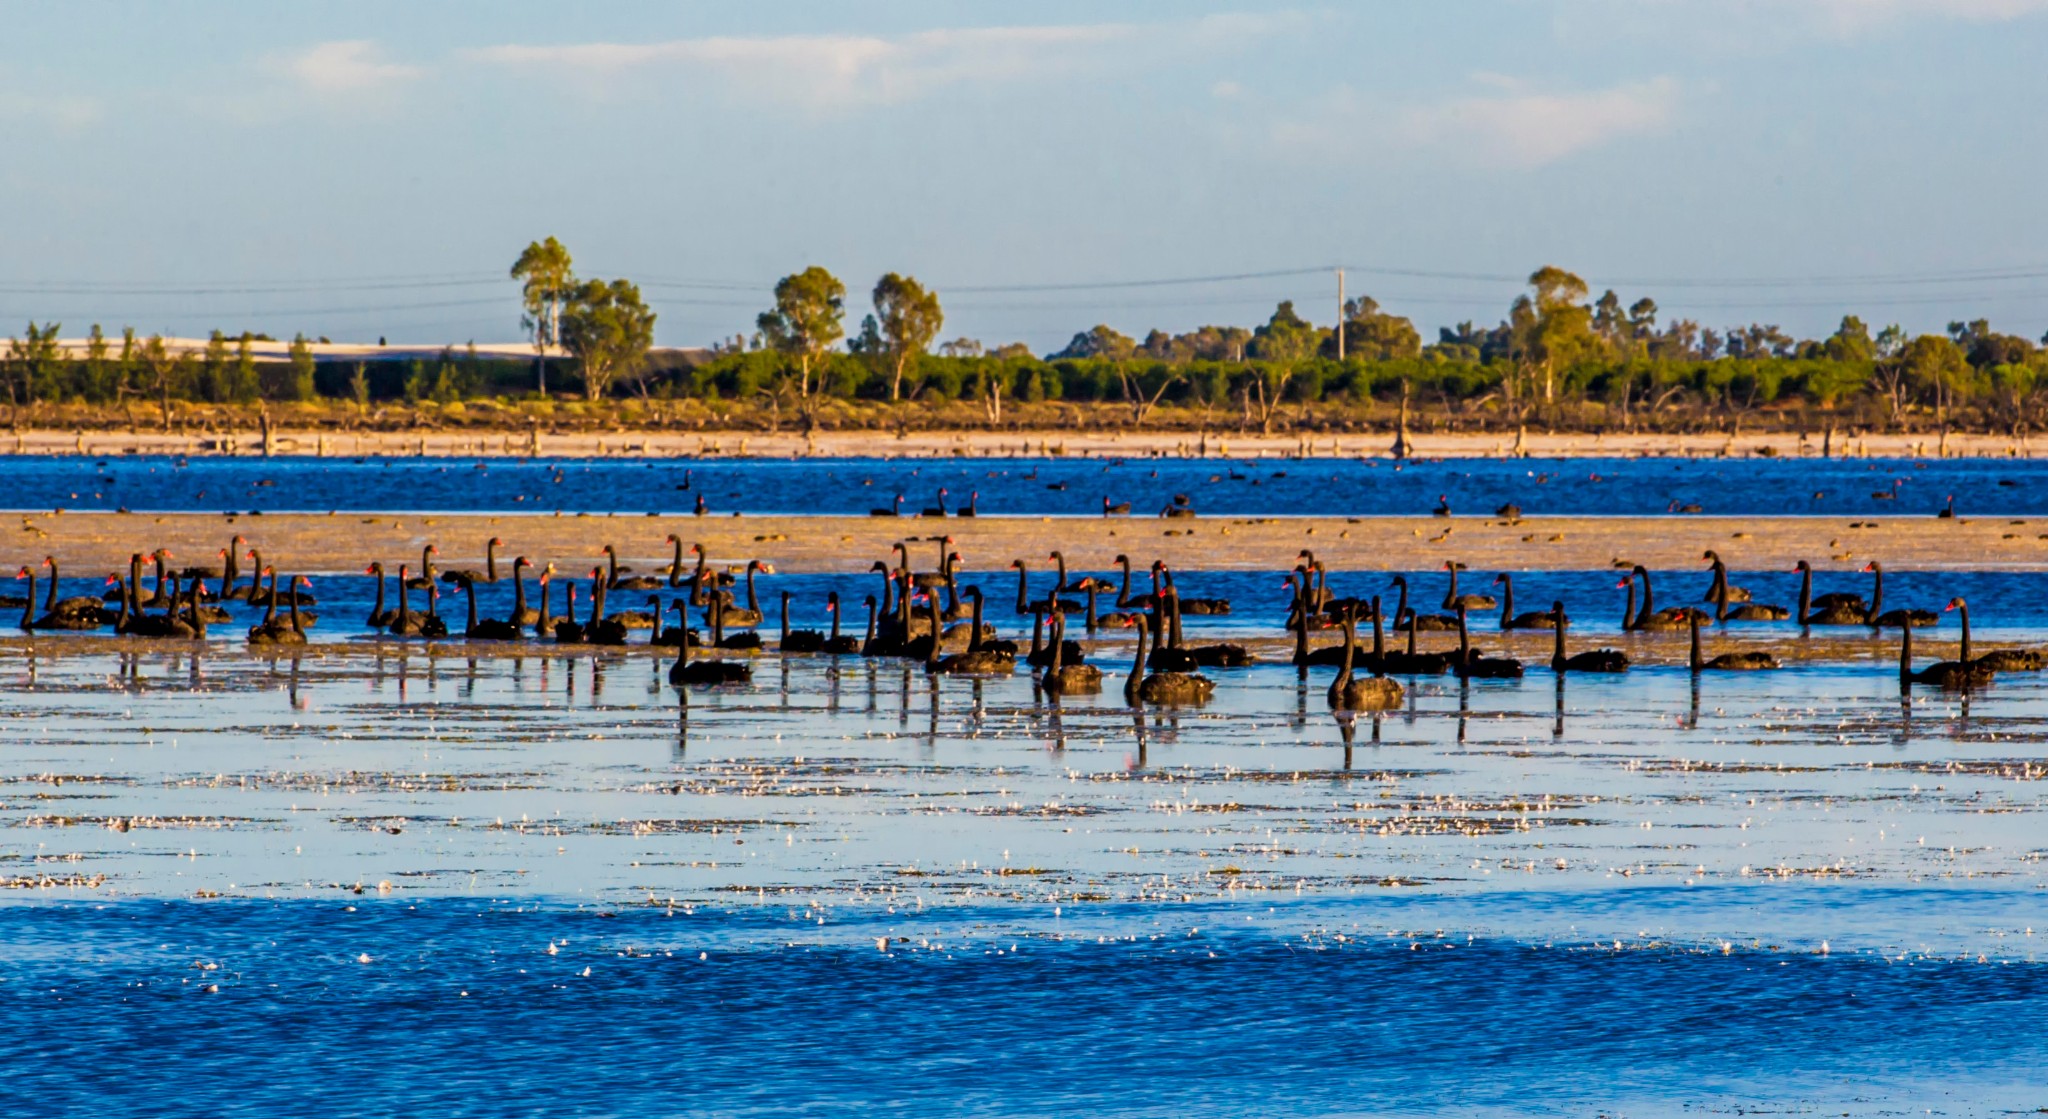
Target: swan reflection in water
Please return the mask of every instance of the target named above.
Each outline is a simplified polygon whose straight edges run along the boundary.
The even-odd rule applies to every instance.
[[[1369,745],[1376,747],[1381,746],[1384,713],[1376,711],[1368,713],[1345,710],[1339,710],[1332,713],[1340,733],[1343,752],[1341,772],[1349,773],[1353,769],[1358,720],[1362,717],[1368,719],[1370,724]]]

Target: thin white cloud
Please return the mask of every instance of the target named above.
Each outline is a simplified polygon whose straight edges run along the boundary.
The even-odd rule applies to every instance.
[[[337,40],[318,44],[305,50],[267,59],[268,68],[316,94],[329,95],[387,92],[393,87],[421,77],[422,68],[385,60],[377,44],[369,40]]]
[[[1283,147],[1324,153],[1389,147],[1428,152],[1482,164],[1521,169],[1543,166],[1627,137],[1661,132],[1670,124],[1678,99],[1678,82],[1668,77],[1598,89],[1560,92],[1531,89],[1517,80],[1482,74],[1481,83],[1498,91],[1425,103],[1376,101],[1345,90],[1326,100],[1330,107],[1312,118],[1284,121],[1273,130],[1274,139]]]
[[[0,120],[32,122],[67,131],[79,130],[97,123],[104,114],[99,100],[81,96],[26,94],[0,91]]]
[[[1601,42],[1618,38],[1667,40],[1675,36],[1722,51],[1752,52],[1784,49],[1816,40],[1848,40],[1937,23],[1999,24],[2048,13],[2048,0],[1575,0],[1557,5],[1556,19],[1559,37],[1578,42]]]
[[[2004,22],[2048,11],[2048,0],[1749,0],[1750,7],[1764,11],[1806,8],[1824,29],[1843,34],[1853,34],[1910,20],[1941,19],[1975,22]]]
[[[954,86],[1012,82],[1064,72],[1126,52],[1221,48],[1241,44],[1288,21],[1289,17],[1223,15],[1172,25],[1100,24],[939,29],[894,36],[856,35],[809,35],[693,38],[657,42],[490,46],[461,52],[459,58],[472,63],[548,71],[585,83],[599,83],[640,73],[665,72],[712,77],[753,97],[819,109],[902,103]]]
[[[1627,136],[1661,131],[1669,122],[1676,101],[1677,83],[1669,77],[1597,90],[1556,93],[1515,91],[1489,96],[1470,97],[1406,109],[1395,115],[1395,134],[1417,145],[1454,149],[1471,147],[1494,161],[1520,168],[1544,165]]]

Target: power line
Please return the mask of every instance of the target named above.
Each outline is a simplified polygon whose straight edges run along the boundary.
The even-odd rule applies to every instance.
[[[505,277],[483,277],[467,274],[459,276],[396,277],[323,280],[237,281],[198,285],[155,285],[118,281],[0,281],[0,293],[39,295],[53,294],[162,296],[232,294],[285,294],[328,291],[384,291],[507,284]]]

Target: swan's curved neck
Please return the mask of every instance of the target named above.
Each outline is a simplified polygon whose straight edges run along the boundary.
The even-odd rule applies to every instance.
[[[1137,629],[1133,666],[1125,684],[1125,692],[1127,699],[1134,703],[1139,693],[1140,681],[1144,673],[1147,641],[1146,628],[1141,624]]]
[[[1339,695],[1350,682],[1354,671],[1355,645],[1355,619],[1349,610],[1343,612],[1343,636],[1344,646],[1342,651],[1340,672],[1330,688],[1332,697]]]

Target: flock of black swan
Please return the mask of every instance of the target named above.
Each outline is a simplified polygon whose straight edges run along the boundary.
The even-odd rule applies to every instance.
[[[1183,597],[1163,560],[1149,564],[1149,589],[1133,588],[1134,564],[1126,554],[1114,557],[1119,579],[1072,574],[1062,551],[1047,554],[1055,579],[1047,592],[1033,595],[1029,565],[1017,558],[1015,600],[993,609],[980,586],[961,584],[959,555],[942,536],[935,568],[916,570],[907,541],[873,564],[877,594],[865,595],[862,635],[842,631],[843,604],[837,590],[825,595],[829,630],[792,629],[792,594],[780,593],[775,650],[778,654],[907,658],[935,675],[1007,676],[1023,661],[1049,694],[1101,692],[1105,673],[1066,632],[1072,614],[1087,633],[1131,628],[1137,637],[1121,687],[1131,704],[1200,704],[1217,686],[1201,669],[1246,666],[1255,660],[1241,643],[1192,644],[1183,638],[1182,615],[1231,613],[1227,600]],[[622,646],[640,629],[650,645],[675,649],[669,680],[681,688],[743,683],[752,678],[748,658],[771,649],[760,630],[767,618],[755,579],[774,570],[756,559],[737,571],[711,564],[704,548],[669,535],[673,561],[653,574],[635,574],[608,544],[585,574],[580,617],[578,580],[522,555],[501,566],[497,537],[487,541],[482,568],[439,569],[432,543],[392,576],[382,561],[368,564],[377,597],[363,623],[373,635],[412,639]],[[1399,676],[1521,677],[1524,663],[1474,646],[1473,615],[1498,610],[1497,629],[1553,631],[1553,673],[1617,673],[1629,670],[1629,656],[1617,649],[1568,650],[1568,617],[1560,600],[1541,611],[1515,612],[1513,575],[1494,577],[1501,596],[1460,591],[1461,564],[1446,561],[1447,588],[1435,614],[1412,607],[1408,577],[1393,575],[1391,614],[1378,596],[1338,597],[1325,564],[1304,549],[1287,580],[1286,628],[1293,642],[1292,662],[1304,677],[1311,666],[1336,667],[1327,701],[1336,711],[1383,711],[1404,702]],[[220,565],[172,568],[168,550],[132,554],[126,572],[108,575],[103,595],[61,597],[57,560],[19,569],[27,596],[0,598],[0,606],[21,609],[20,630],[99,631],[140,638],[203,640],[211,627],[235,625],[229,604],[263,612],[245,631],[250,647],[302,646],[318,619],[310,579],[280,572],[239,535],[218,553]],[[1961,597],[1947,602],[1962,623],[1958,659],[1914,668],[1912,630],[1940,620],[1926,609],[1884,609],[1883,567],[1870,562],[1871,594],[1814,594],[1812,566],[1800,561],[1797,606],[1766,605],[1729,580],[1726,562],[1709,550],[1709,582],[1697,605],[1658,608],[1650,571],[1636,564],[1615,587],[1627,591],[1620,626],[1625,633],[1686,632],[1691,672],[1770,671],[1782,666],[1772,653],[1750,650],[1703,655],[1700,628],[1741,622],[1794,620],[1802,627],[1898,628],[1900,682],[1969,690],[2004,672],[2038,671],[2044,658],[2033,650],[2000,650],[1972,656],[1968,607]],[[478,588],[511,583],[509,614],[482,616]],[[1001,636],[992,614],[1032,620],[1029,648]],[[1456,633],[1456,645],[1429,651],[1418,648],[1418,633]],[[452,622],[438,605],[445,590],[464,596],[464,617]],[[616,609],[619,596],[643,594],[646,609]],[[1339,643],[1315,648],[1312,633],[1339,630]],[[153,565],[153,587],[145,587],[144,567]],[[1369,622],[1369,645],[1358,633]]]

